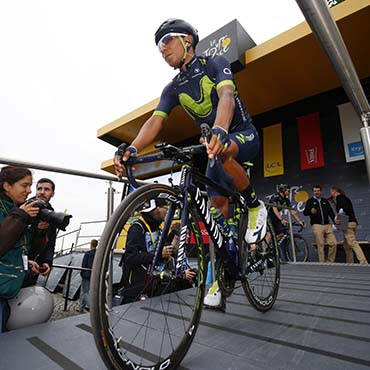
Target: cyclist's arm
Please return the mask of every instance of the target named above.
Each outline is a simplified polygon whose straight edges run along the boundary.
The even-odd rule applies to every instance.
[[[130,145],[134,150],[134,151],[138,152],[145,148],[148,144],[152,143],[161,130],[163,126],[164,121],[164,117],[157,115],[153,115],[146,121],[140,130],[137,136],[134,140]],[[115,171],[117,175],[120,175],[124,169],[117,154],[115,155],[114,160]],[[127,149],[122,158],[126,162],[130,156],[132,152]]]
[[[293,217],[295,218],[298,223],[302,223],[305,222],[301,220],[299,216],[297,211],[296,210],[292,210],[290,211]]]
[[[283,219],[278,208],[276,207],[272,207],[273,209],[273,211],[275,215],[277,218],[277,220],[278,218],[281,222]]]
[[[213,127],[218,127],[227,133],[234,114],[235,105],[234,92],[234,88],[230,85],[224,85],[217,90],[218,94],[219,100],[217,107],[217,112],[215,121]],[[225,150],[224,145],[221,141],[217,139],[216,135],[213,135],[208,145],[207,152],[209,157],[212,158],[218,154],[222,153]]]
[[[224,85],[217,90],[219,100],[217,108],[217,112],[215,121],[214,125],[221,127],[228,131],[234,114],[235,105],[234,90],[233,86],[229,85]]]
[[[235,89],[236,89],[230,64],[224,56],[217,56],[213,59],[209,60],[207,64],[208,68],[208,75],[215,81],[217,94],[219,100],[216,109],[216,117],[213,126],[218,126],[228,131],[234,115],[235,105]]]
[[[137,136],[131,144],[131,146],[134,146],[137,150],[139,152],[147,146],[152,143],[162,129],[163,128],[164,118],[158,115],[153,115],[147,120],[141,128]]]

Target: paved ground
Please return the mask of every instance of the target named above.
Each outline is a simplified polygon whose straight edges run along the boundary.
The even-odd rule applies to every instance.
[[[65,300],[62,294],[58,293],[57,294],[53,294],[54,302],[54,309],[52,315],[49,320],[50,321],[54,321],[74,316],[79,315],[82,313],[78,311],[79,303],[78,305],[78,300],[76,301],[71,301],[69,300],[67,305],[67,309],[68,310],[64,311]]]

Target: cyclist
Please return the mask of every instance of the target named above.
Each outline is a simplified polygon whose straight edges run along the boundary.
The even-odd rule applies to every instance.
[[[207,147],[207,152],[209,159],[206,171],[206,175],[216,181],[221,185],[228,186],[233,185],[243,196],[249,209],[249,221],[248,228],[245,238],[248,243],[256,243],[265,236],[267,212],[263,202],[259,201],[242,164],[253,159],[259,150],[259,138],[250,116],[238,93],[228,61],[223,56],[217,56],[212,59],[195,55],[195,49],[199,40],[198,31],[186,21],[179,19],[169,19],[162,23],[155,33],[155,42],[162,56],[168,65],[180,71],[164,89],[160,97],[160,101],[153,114],[142,127],[138,135],[126,149],[122,160],[126,161],[131,155],[135,155],[152,142],[161,130],[169,114],[175,106],[181,105],[197,124],[208,123],[212,128],[212,136],[208,144],[202,141]],[[228,199],[212,189],[207,189],[211,199],[211,205],[221,211],[224,216],[228,217]],[[216,285],[214,291],[207,297],[210,305],[218,306],[221,301],[221,295]],[[116,154],[114,162],[117,175],[123,172],[123,168]],[[212,167],[209,161],[213,159],[217,159]]]
[[[277,238],[280,239],[283,235],[285,230],[288,225],[288,221],[283,218],[282,212],[282,207],[291,207],[291,204],[289,196],[290,194],[290,186],[287,184],[276,184],[276,193],[271,196],[270,203],[280,207],[270,207],[269,212],[270,219],[275,233]],[[305,222],[301,221],[298,215],[298,212],[293,209],[289,210],[291,214],[302,227],[305,227]]]

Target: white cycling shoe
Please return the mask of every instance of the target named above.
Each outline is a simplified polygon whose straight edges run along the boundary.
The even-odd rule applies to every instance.
[[[204,299],[204,305],[216,308],[221,306],[222,300],[222,296],[220,291],[219,289],[218,282],[217,279],[209,289],[207,294]]]
[[[249,208],[248,218],[248,224],[247,231],[245,235],[245,241],[249,244],[256,243],[260,241],[264,238],[266,234],[267,216],[267,211],[265,206],[263,202],[259,201],[260,205],[255,208]]]

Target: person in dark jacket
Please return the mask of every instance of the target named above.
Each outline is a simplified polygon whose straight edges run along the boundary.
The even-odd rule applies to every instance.
[[[54,251],[56,242],[57,230],[56,226],[45,221],[38,220],[38,222],[32,225],[32,240],[29,254],[29,258],[36,261],[40,267],[40,274],[43,276],[47,276],[51,271],[54,255]],[[50,202],[51,198],[55,195],[55,183],[51,180],[47,178],[41,178],[36,185],[36,198],[43,200],[46,204],[46,208],[51,211],[55,211]],[[32,279],[25,279],[24,286],[36,284],[38,275],[34,275]]]
[[[79,306],[79,311],[82,312],[88,308],[89,308],[89,294],[91,275],[91,271],[93,263],[95,257],[96,249],[98,245],[98,241],[96,239],[92,239],[90,243],[90,250],[85,253],[82,263],[81,267],[89,270],[80,271],[81,279],[81,288]]]
[[[333,226],[328,219],[331,218],[334,223],[335,217],[334,212],[328,200],[320,196],[322,189],[320,185],[315,185],[313,188],[313,195],[307,202],[303,214],[310,217],[310,221],[317,247],[319,262],[324,263],[325,261],[325,254],[324,252],[325,238],[328,245],[328,254],[326,262],[331,263],[335,261],[337,245],[336,239],[333,230]]]
[[[146,286],[145,282],[146,272],[154,257],[155,246],[160,237],[161,231],[160,226],[165,218],[167,211],[164,200],[158,199],[152,199],[141,212],[141,216],[133,223],[128,231],[125,249],[125,251],[119,264],[122,266],[122,276],[121,283],[124,288],[124,303],[132,302],[138,300],[143,299],[148,295],[152,295],[154,287]],[[162,253],[163,264],[170,259],[173,252],[173,246],[164,246]]]
[[[355,214],[353,206],[351,201],[345,194],[343,190],[336,186],[332,186],[330,190],[331,196],[334,201],[337,213],[341,213],[348,216],[348,222],[346,230],[343,230],[344,242],[343,246],[345,251],[347,263],[354,263],[354,259],[353,252],[355,253],[359,263],[363,264],[367,264],[368,262],[359,244],[356,240],[356,230],[358,223]],[[336,224],[340,223],[338,216],[336,216]]]
[[[38,267],[37,263],[28,259],[28,254],[31,238],[28,226],[32,217],[37,216],[39,209],[36,205],[37,201],[26,204],[24,203],[31,192],[32,178],[32,174],[30,170],[26,168],[9,166],[4,166],[0,172],[0,333],[6,331],[6,324],[10,314],[8,300],[16,295],[21,288],[27,269],[31,269],[38,274]]]

